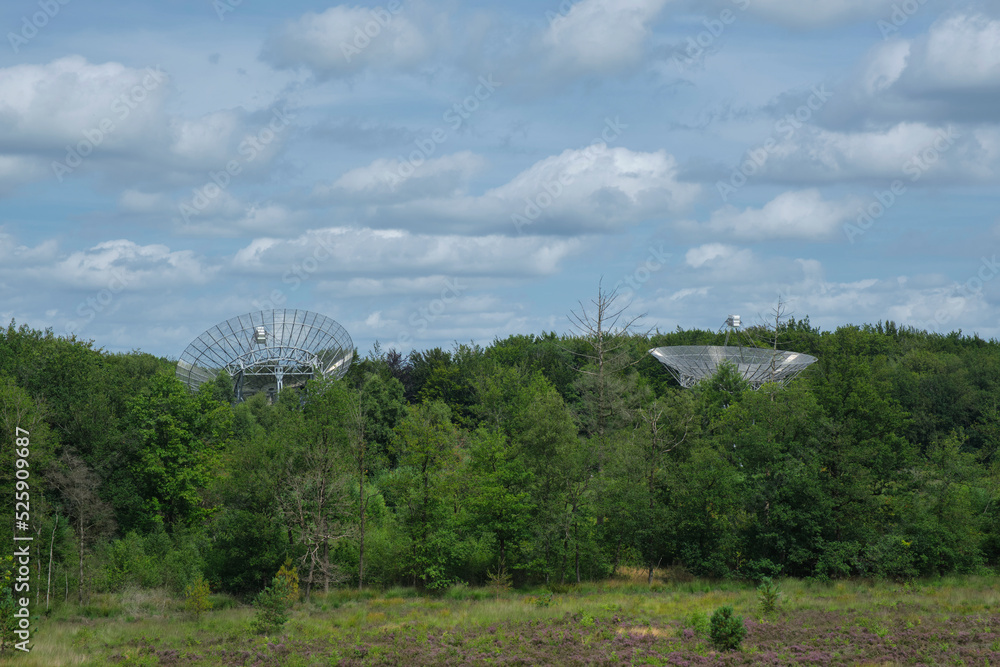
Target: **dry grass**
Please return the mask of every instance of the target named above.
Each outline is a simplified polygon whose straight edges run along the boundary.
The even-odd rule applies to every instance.
[[[617,630],[618,634],[637,636],[651,636],[670,639],[677,639],[677,633],[672,629],[668,629],[653,627],[636,626],[632,627],[622,627]]]
[[[781,579],[782,601],[778,611],[784,621],[765,621],[759,611],[756,591],[751,584],[687,579],[669,569],[655,571],[653,587],[646,584],[646,571],[626,567],[615,580],[570,587],[563,593],[552,594],[542,589],[504,592],[497,598],[493,593],[459,587],[439,598],[420,597],[405,588],[383,592],[339,590],[298,603],[283,636],[302,643],[359,642],[364,638],[397,632],[408,636],[528,622],[565,623],[567,619],[622,619],[611,635],[683,643],[681,633],[693,614],[709,614],[721,605],[732,605],[737,613],[762,622],[765,627],[833,612],[875,633],[903,625],[920,629],[948,618],[981,614],[985,616],[1000,614],[1000,589],[997,577],[958,577],[908,584],[862,581],[823,583]],[[268,639],[250,636],[246,630],[254,611],[246,606],[206,612],[199,622],[181,610],[180,601],[163,591],[132,590],[118,595],[97,597],[87,609],[66,604],[41,623],[34,634],[35,645],[31,654],[0,658],[0,666],[45,667],[108,665],[113,659],[124,665],[161,664],[152,651],[177,651],[184,655],[183,665],[210,664],[221,648],[249,648],[266,644]]]

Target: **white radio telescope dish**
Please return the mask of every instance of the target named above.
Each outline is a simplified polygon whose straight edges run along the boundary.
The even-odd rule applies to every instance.
[[[347,331],[331,318],[305,310],[280,309],[254,312],[232,318],[205,331],[184,350],[177,364],[176,374],[193,392],[225,370],[232,379],[236,400],[242,400],[245,395],[262,391],[275,394],[281,391],[286,379],[302,383],[313,377],[341,378],[349,368],[354,354],[353,343]]]
[[[817,361],[816,357],[806,354],[745,345],[728,345],[730,334],[736,332],[739,339],[740,316],[734,314],[726,320],[727,333],[725,346],[670,346],[653,348],[648,352],[662,363],[682,387],[689,388],[706,378],[713,377],[723,364],[729,364],[755,391],[766,383],[773,382],[784,385],[796,377],[810,365]]]

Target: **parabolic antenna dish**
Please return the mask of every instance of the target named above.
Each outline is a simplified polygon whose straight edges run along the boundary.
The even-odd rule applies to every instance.
[[[205,331],[184,350],[177,364],[176,376],[195,392],[204,382],[212,381],[223,369],[232,377],[237,401],[257,391],[280,392],[286,379],[302,383],[313,377],[342,377],[347,371],[353,358],[353,343],[347,331],[333,319],[310,311],[282,309],[253,312],[224,321]]]
[[[669,346],[651,349],[650,353],[664,365],[683,388],[690,388],[702,379],[713,376],[724,362],[732,365],[743,379],[755,390],[769,382],[786,383],[795,377],[818,359],[806,354],[762,348],[729,346]]]

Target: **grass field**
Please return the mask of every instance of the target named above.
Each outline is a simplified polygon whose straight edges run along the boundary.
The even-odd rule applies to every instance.
[[[274,636],[254,636],[247,631],[254,610],[223,596],[214,596],[215,608],[197,620],[183,610],[181,601],[161,591],[133,591],[113,596],[96,596],[86,608],[65,604],[37,625],[32,653],[0,658],[0,664],[40,667],[72,665],[409,665],[621,665],[828,665],[1000,665],[1000,577],[959,577],[902,584],[857,581],[824,583],[780,580],[782,598],[776,613],[764,616],[754,587],[734,582],[674,581],[660,577],[647,587],[644,573],[632,572],[615,580],[557,590],[496,591],[455,587],[439,598],[421,597],[413,589],[335,591],[295,605],[284,631]],[[718,652],[708,639],[708,615],[723,604],[743,615],[748,632],[739,652]]]

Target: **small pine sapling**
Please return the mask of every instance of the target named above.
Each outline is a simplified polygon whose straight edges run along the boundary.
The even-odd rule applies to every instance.
[[[187,611],[193,614],[196,620],[200,619],[202,613],[211,609],[212,604],[209,598],[210,590],[208,583],[200,574],[195,580],[186,586],[184,593],[184,606]]]
[[[710,639],[713,646],[720,650],[738,650],[747,632],[744,625],[742,616],[734,616],[732,606],[724,606],[717,609],[710,618]]]
[[[778,585],[771,580],[771,577],[762,577],[761,583],[757,588],[759,603],[763,614],[768,615],[775,613],[780,600],[780,591]]]
[[[505,561],[502,557],[496,570],[487,572],[488,584],[489,588],[494,591],[497,600],[502,593],[511,589],[512,585],[512,577],[505,567]]]

